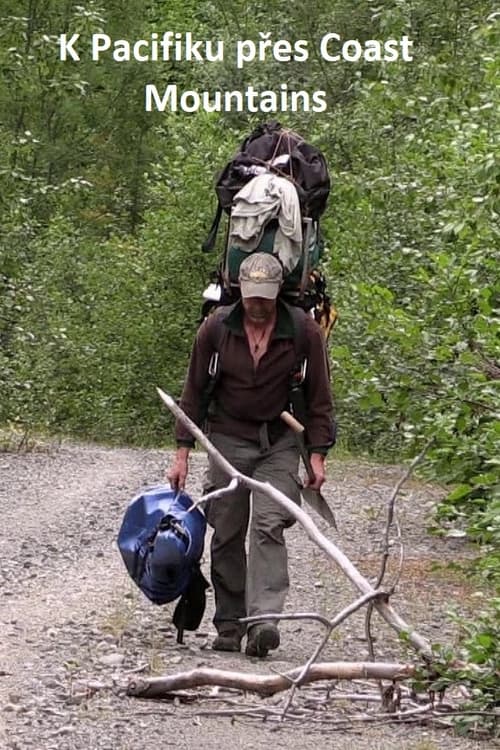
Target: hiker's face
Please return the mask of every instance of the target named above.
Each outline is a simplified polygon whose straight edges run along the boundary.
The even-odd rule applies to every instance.
[[[249,297],[245,298],[242,298],[242,304],[246,315],[250,322],[258,324],[263,324],[268,322],[273,318],[276,308],[276,300],[259,297]]]

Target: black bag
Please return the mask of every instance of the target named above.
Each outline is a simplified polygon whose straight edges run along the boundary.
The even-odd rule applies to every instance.
[[[240,149],[224,169],[218,179],[215,188],[218,199],[218,207],[208,237],[201,249],[206,252],[213,250],[219,225],[223,210],[230,213],[234,197],[248,181],[264,170],[269,171],[290,180],[296,188],[300,204],[302,216],[316,221],[325,209],[330,189],[330,180],[326,161],[320,150],[306,142],[301,136],[290,130],[283,128],[279,122],[271,121],[256,128],[244,141]]]

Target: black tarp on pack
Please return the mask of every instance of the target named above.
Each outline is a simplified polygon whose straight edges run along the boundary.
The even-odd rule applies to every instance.
[[[302,216],[317,220],[325,209],[330,189],[330,179],[325,158],[320,150],[307,142],[298,134],[281,126],[279,122],[272,121],[258,126],[244,141],[240,149],[226,165],[218,179],[215,188],[218,199],[217,210],[208,238],[201,248],[205,251],[211,251],[214,246],[218,227],[223,211],[230,213],[234,197],[248,181],[263,171],[268,171],[289,179],[296,188],[300,204]]]

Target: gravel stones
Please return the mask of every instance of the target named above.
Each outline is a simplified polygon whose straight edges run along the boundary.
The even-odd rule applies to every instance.
[[[127,503],[142,488],[163,481],[168,454],[158,450],[107,449],[99,446],[64,444],[56,449],[32,454],[0,454],[0,517],[2,521],[0,548],[0,748],[8,750],[129,750],[145,746],[217,750],[224,744],[232,748],[264,748],[270,744],[269,727],[256,720],[249,726],[225,719],[196,716],[194,707],[181,701],[148,703],[125,697],[125,685],[135,676],[154,675],[205,666],[269,673],[270,668],[281,672],[303,663],[312,652],[323,631],[317,623],[288,621],[282,625],[282,644],[273,656],[261,662],[250,661],[241,654],[220,654],[211,650],[213,595],[209,590],[205,616],[198,633],[185,633],[185,645],[178,645],[171,620],[174,606],[156,607],[146,600],[128,577],[116,547],[116,537]],[[464,539],[441,540],[426,536],[427,516],[438,495],[436,489],[412,482],[398,505],[408,565],[393,605],[431,640],[452,638],[453,632],[444,616],[451,603],[466,607],[462,584],[430,571],[432,560],[458,559],[469,554]],[[317,526],[344,550],[369,579],[377,576],[387,500],[402,471],[399,467],[379,467],[358,462],[340,462],[332,457],[329,479],[324,491],[339,521],[338,535],[316,516]],[[353,587],[296,525],[287,532],[291,585],[287,609],[333,614],[354,599]],[[366,728],[361,734],[335,733],[335,747],[342,750],[381,748],[385,750],[413,750],[418,747],[469,750],[477,745],[448,733],[437,734],[417,727]],[[363,613],[357,614],[340,627],[324,653],[324,659],[360,659],[366,655]],[[285,722],[279,733],[273,733],[272,744],[277,748],[312,750],[324,743],[309,725]],[[380,659],[402,658],[397,636],[378,620],[374,623],[376,655]],[[204,454],[192,455],[189,490],[195,497],[200,491],[205,463]],[[208,542],[203,568],[209,577]]]

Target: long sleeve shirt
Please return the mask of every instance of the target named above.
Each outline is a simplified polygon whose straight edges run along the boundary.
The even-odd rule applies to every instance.
[[[272,431],[287,430],[279,416],[283,410],[289,408],[290,380],[298,359],[296,323],[287,306],[278,300],[276,324],[267,349],[255,367],[243,326],[243,308],[240,302],[225,315],[222,307],[206,319],[199,329],[193,347],[180,403],[181,407],[194,422],[200,424],[203,398],[208,380],[209,363],[215,351],[219,354],[217,382],[214,391],[215,407],[210,410],[209,430],[258,442],[261,425],[266,422]],[[334,442],[333,411],[329,369],[324,336],[320,326],[308,315],[303,312],[305,351],[307,366],[303,385],[306,405],[306,431],[310,451],[325,453]],[[194,440],[182,423],[176,422],[176,437],[178,445],[194,446]]]

